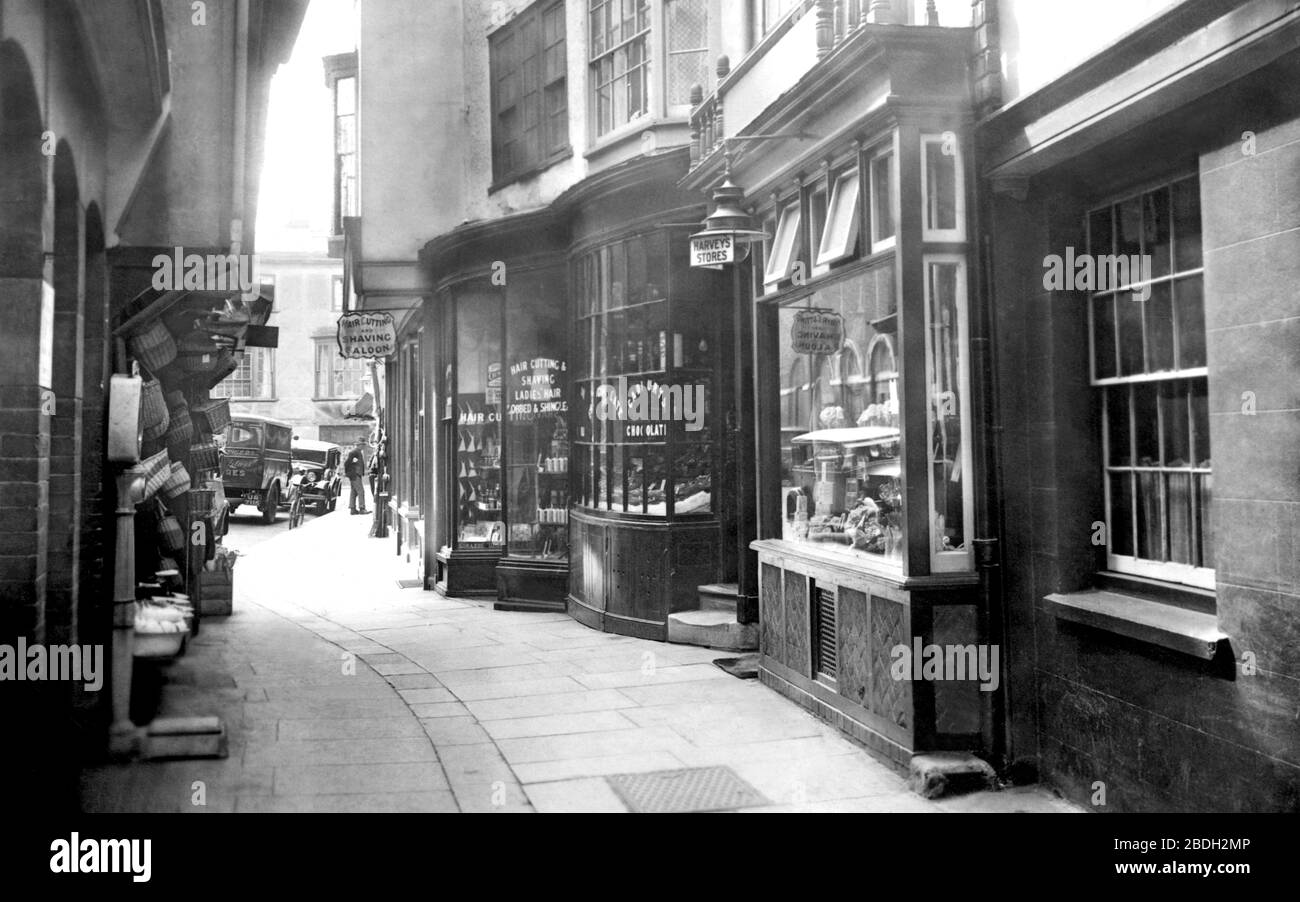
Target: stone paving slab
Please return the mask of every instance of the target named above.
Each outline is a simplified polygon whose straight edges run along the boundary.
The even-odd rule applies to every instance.
[[[490,600],[449,599],[395,583],[414,575],[386,542],[366,538],[369,521],[330,514],[265,540],[239,561],[233,617],[205,622],[202,637],[170,671],[162,706],[167,714],[219,714],[227,726],[231,754],[226,760],[96,765],[83,772],[83,806],[89,811],[515,812],[626,811],[606,777],[715,766],[728,767],[770,801],[761,812],[930,812],[1079,810],[1037,788],[928,801],[911,794],[900,776],[822,721],[755,681],[736,680],[711,663],[721,652],[602,634],[559,613],[495,612]],[[204,805],[194,803],[196,783],[203,785]],[[311,569],[291,566],[299,557],[313,560]]]

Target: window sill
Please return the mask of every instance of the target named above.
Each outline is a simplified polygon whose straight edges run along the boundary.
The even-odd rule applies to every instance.
[[[1216,615],[1187,609],[1133,595],[1103,590],[1093,590],[1084,592],[1049,595],[1044,599],[1050,612],[1059,619],[1108,632],[1184,654],[1202,660],[1213,660],[1228,641],[1228,637],[1220,631]]]
[[[563,150],[558,151],[543,159],[537,164],[515,173],[509,173],[494,180],[489,186],[487,193],[490,195],[518,183],[526,181],[540,175],[548,169],[572,157],[573,153],[571,146],[566,146]]]

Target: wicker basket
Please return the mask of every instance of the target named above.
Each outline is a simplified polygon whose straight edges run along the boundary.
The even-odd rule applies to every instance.
[[[178,446],[185,447],[192,444],[193,430],[190,416],[184,408],[179,408],[172,411],[170,427],[166,435],[166,441],[170,448]]]
[[[209,516],[213,511],[216,501],[216,491],[209,489],[190,489],[189,494],[191,516],[196,518]]]
[[[155,497],[171,476],[170,459],[168,452],[164,450],[143,461],[142,466],[145,472],[144,498],[147,499]]]
[[[191,478],[183,463],[179,461],[172,461],[170,468],[170,475],[161,490],[163,495],[169,499],[177,498],[190,490]]]
[[[151,374],[156,374],[175,362],[177,355],[177,347],[171,334],[161,322],[155,321],[142,331],[130,339],[129,344],[131,352],[137,360],[145,366]]]
[[[141,421],[147,431],[154,429],[157,435],[165,432],[169,423],[169,414],[161,383],[156,380],[148,380],[143,383],[141,395],[140,408]],[[157,431],[161,426],[161,432]]]
[[[168,515],[160,519],[158,523],[157,533],[159,548],[170,554],[180,554],[185,550],[184,531],[179,521],[176,517]]]
[[[191,464],[196,471],[213,470],[220,468],[220,461],[218,448],[215,442],[205,442],[200,444],[195,444],[190,448]]]
[[[220,432],[231,423],[230,405],[228,399],[218,399],[194,406],[191,410],[191,414],[200,428],[210,434],[214,435]]]

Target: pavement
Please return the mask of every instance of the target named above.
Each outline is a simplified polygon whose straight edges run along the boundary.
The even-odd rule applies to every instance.
[[[397,582],[416,573],[396,552],[394,540],[367,538],[371,518],[349,516],[342,499],[335,514],[308,518],[302,528],[239,524],[225,542],[246,552],[236,565],[234,615],[205,621],[183,657],[163,670],[162,715],[220,715],[229,735],[226,759],[96,764],[82,771],[82,808],[94,812],[608,812],[697,809],[773,812],[1071,812],[1079,809],[1036,786],[926,801],[909,791],[901,777],[829,726],[757,681],[732,678],[712,663],[722,652],[597,633],[563,615],[493,611],[491,601],[451,599]]]

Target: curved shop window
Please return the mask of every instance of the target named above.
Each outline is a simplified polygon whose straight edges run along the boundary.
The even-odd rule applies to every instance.
[[[659,518],[714,514],[715,423],[713,391],[720,350],[718,318],[704,312],[718,297],[711,275],[672,265],[672,259],[687,259],[685,236],[653,231],[587,251],[575,260],[576,323],[575,348],[575,504],[587,510]]]

